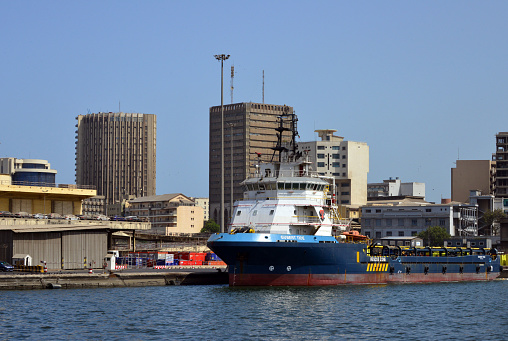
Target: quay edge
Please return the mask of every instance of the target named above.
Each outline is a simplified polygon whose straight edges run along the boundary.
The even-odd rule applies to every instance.
[[[224,271],[180,271],[178,272],[151,272],[129,273],[116,272],[108,273],[96,273],[92,274],[78,273],[67,274],[63,273],[53,274],[49,273],[45,274],[7,274],[0,276],[0,290],[22,290],[45,289],[62,288],[66,289],[89,288],[133,287],[177,285],[207,285],[228,284],[228,274]]]

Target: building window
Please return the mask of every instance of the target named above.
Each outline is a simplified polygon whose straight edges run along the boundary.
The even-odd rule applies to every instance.
[[[332,167],[340,167],[341,166],[340,162],[333,162],[332,165]]]
[[[445,227],[446,223],[445,219],[439,219],[439,224],[441,227]]]
[[[325,158],[325,154],[317,154],[317,158],[321,158],[319,159]]]
[[[317,165],[319,167],[325,167],[325,163],[323,162],[318,162]]]
[[[404,236],[404,231],[399,231],[398,234],[398,236]]]
[[[366,209],[365,212],[367,213],[371,213],[371,209]]]
[[[317,149],[320,150],[324,150],[325,148],[325,146],[317,146]]]
[[[340,150],[340,146],[332,146],[332,150]]]
[[[392,224],[392,219],[386,219],[386,226],[390,226],[391,228]]]
[[[391,235],[392,237],[392,231],[387,231],[386,234],[386,236],[390,237]]]
[[[425,226],[431,226],[431,218],[426,218],[425,221]]]
[[[342,155],[342,159],[346,159],[346,155]]]
[[[418,235],[417,231],[412,231],[411,234],[411,236],[417,236]]]
[[[338,154],[332,154],[332,158],[335,159],[340,159],[340,155]]]
[[[429,212],[431,212],[431,210],[432,209],[428,208],[424,211]]]
[[[403,218],[399,218],[398,221],[398,226],[404,226],[404,219]]]
[[[411,226],[417,226],[417,219],[411,219]]]
[[[364,219],[364,225],[366,226],[370,226],[370,219]]]
[[[376,233],[376,238],[381,238],[381,233],[382,232],[378,231]]]
[[[376,219],[375,224],[376,222],[376,227],[381,227],[381,220],[380,219]]]
[[[241,215],[241,211],[239,211],[241,210],[237,211],[237,216],[240,216]]]

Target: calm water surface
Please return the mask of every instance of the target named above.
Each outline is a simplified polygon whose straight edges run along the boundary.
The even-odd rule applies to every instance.
[[[298,288],[230,288],[226,286],[179,286],[132,288],[21,291],[0,291],[0,340],[211,340],[381,340],[385,339],[404,340],[508,340],[508,281],[496,281],[485,283],[459,283]]]

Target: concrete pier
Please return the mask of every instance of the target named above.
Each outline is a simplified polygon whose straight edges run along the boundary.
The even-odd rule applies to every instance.
[[[148,286],[183,285],[201,285],[224,284],[228,284],[228,276],[227,272],[214,270],[206,271],[151,272],[134,272],[86,273],[24,273],[2,274],[0,277],[0,290],[28,290],[32,289],[81,288],[133,287]]]

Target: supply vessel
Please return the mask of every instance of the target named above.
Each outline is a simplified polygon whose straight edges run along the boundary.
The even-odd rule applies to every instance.
[[[495,249],[471,248],[382,246],[355,231],[349,231],[349,224],[339,216],[335,199],[334,177],[326,178],[312,171],[308,155],[297,150],[295,139],[297,135],[295,114],[289,114],[280,116],[277,131],[278,139],[271,162],[258,163],[255,173],[243,182],[244,198],[235,203],[231,222],[228,228],[229,232],[212,235],[206,244],[228,265],[229,286],[304,286],[356,284],[409,283],[461,281],[491,281],[500,275],[500,265],[499,258]],[[286,131],[291,137],[285,142],[283,138]]]

